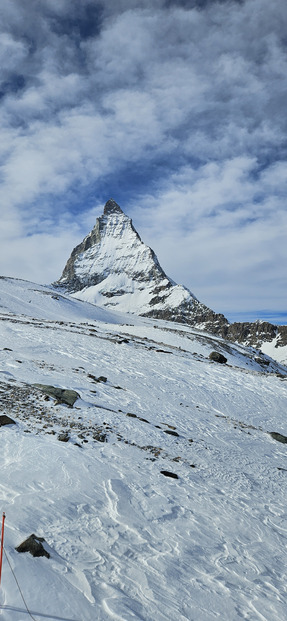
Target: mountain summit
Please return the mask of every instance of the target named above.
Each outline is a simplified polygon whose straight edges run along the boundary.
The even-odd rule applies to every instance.
[[[278,348],[285,347],[287,343],[287,326],[277,326],[263,321],[239,323],[229,323],[223,314],[216,313],[198,300],[187,288],[172,281],[164,272],[153,250],[144,244],[133,226],[132,221],[122,210],[115,200],[109,199],[105,205],[103,215],[97,218],[94,228],[73,251],[65,267],[61,277],[54,285],[60,287],[75,297],[112,310],[187,324],[231,341],[253,346],[259,349],[263,346],[268,354],[268,344],[272,343]]]
[[[198,300],[186,287],[176,284],[165,274],[153,250],[142,242],[130,219],[112,198],[105,205],[103,215],[98,218],[93,229],[73,251],[57,284],[76,297],[100,306],[124,312],[188,323],[201,323],[219,317]]]
[[[108,215],[114,213],[124,214],[123,213],[123,212],[119,205],[118,205],[114,199],[111,199],[107,201],[104,207],[104,215]]]

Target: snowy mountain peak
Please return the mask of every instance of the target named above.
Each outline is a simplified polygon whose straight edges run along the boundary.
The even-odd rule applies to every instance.
[[[62,287],[76,297],[103,307],[135,314],[191,323],[204,321],[212,315],[213,320],[216,314],[198,301],[194,295],[186,288],[173,282],[164,272],[153,250],[144,243],[133,226],[132,221],[122,210],[113,198],[105,204],[103,215],[98,218],[93,229],[73,251],[64,269],[62,276],[55,284]]]
[[[106,203],[104,209],[104,215],[109,215],[113,213],[118,213],[123,214],[123,213],[120,207],[116,202],[115,200],[111,198]]]
[[[106,202],[103,213],[96,221],[94,228],[72,252],[60,278],[54,285],[63,289],[74,297],[115,311],[188,324],[192,326],[228,340],[263,349],[265,353],[274,355],[273,347],[284,349],[287,345],[287,327],[270,324],[266,322],[248,323],[229,323],[223,314],[215,312],[202,303],[184,286],[178,285],[165,274],[153,250],[143,243],[131,220],[122,210],[115,200],[111,198]]]

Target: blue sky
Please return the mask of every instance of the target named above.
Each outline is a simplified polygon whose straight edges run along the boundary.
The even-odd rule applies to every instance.
[[[287,12],[285,0],[189,0],[82,0],[76,3],[69,0],[1,0],[0,13],[0,108],[0,181],[1,207],[0,274],[48,283],[58,278],[72,249],[92,228],[106,201],[112,196],[132,219],[142,239],[153,248],[167,274],[176,281],[187,286],[203,303],[233,319],[253,319],[258,316],[287,324],[286,283],[287,246],[286,173]]]

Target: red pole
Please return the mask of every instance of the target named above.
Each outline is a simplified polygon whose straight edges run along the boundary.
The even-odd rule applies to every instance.
[[[4,512],[3,511],[2,522],[1,540],[0,558],[0,584],[1,582],[2,566],[3,554],[4,536],[4,527],[5,517],[6,517]]]

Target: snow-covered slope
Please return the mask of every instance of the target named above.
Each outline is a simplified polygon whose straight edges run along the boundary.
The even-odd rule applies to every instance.
[[[287,345],[282,345],[281,339],[279,334],[274,339],[270,341],[262,342],[260,348],[263,353],[270,357],[274,359],[278,362],[286,366],[287,366]]]
[[[286,436],[287,370],[251,350],[179,324],[122,315],[103,310],[25,281],[1,279],[0,318],[0,414],[10,415],[17,424],[0,427],[1,511],[6,511],[5,546],[1,587],[0,616],[6,621],[24,621],[28,616],[14,574],[34,619],[77,621],[210,621],[217,619],[224,621],[283,621],[286,616],[286,540],[287,444],[275,440],[270,431]],[[20,554],[14,549],[31,533],[44,537],[51,558],[34,558],[29,554]],[[48,397],[33,384],[42,384],[75,390],[79,395],[73,409]],[[217,364],[207,358],[213,349],[225,354],[228,364]]]
[[[76,322],[82,322],[88,320],[98,320],[109,323],[117,323],[129,320],[126,316],[110,310],[101,308],[91,304],[85,304],[71,296],[60,293],[55,288],[38,284],[24,280],[5,277],[0,277],[0,309],[1,313],[24,315],[36,318],[43,319],[62,320]]]
[[[154,252],[142,242],[129,217],[125,215],[117,203],[111,199],[106,203],[103,215],[97,219],[96,225],[79,246],[74,249],[57,284],[63,287],[78,298],[104,307],[135,314],[177,320],[194,319],[196,315],[211,312],[205,305],[201,304],[185,286],[178,285],[168,278],[162,269]]]

